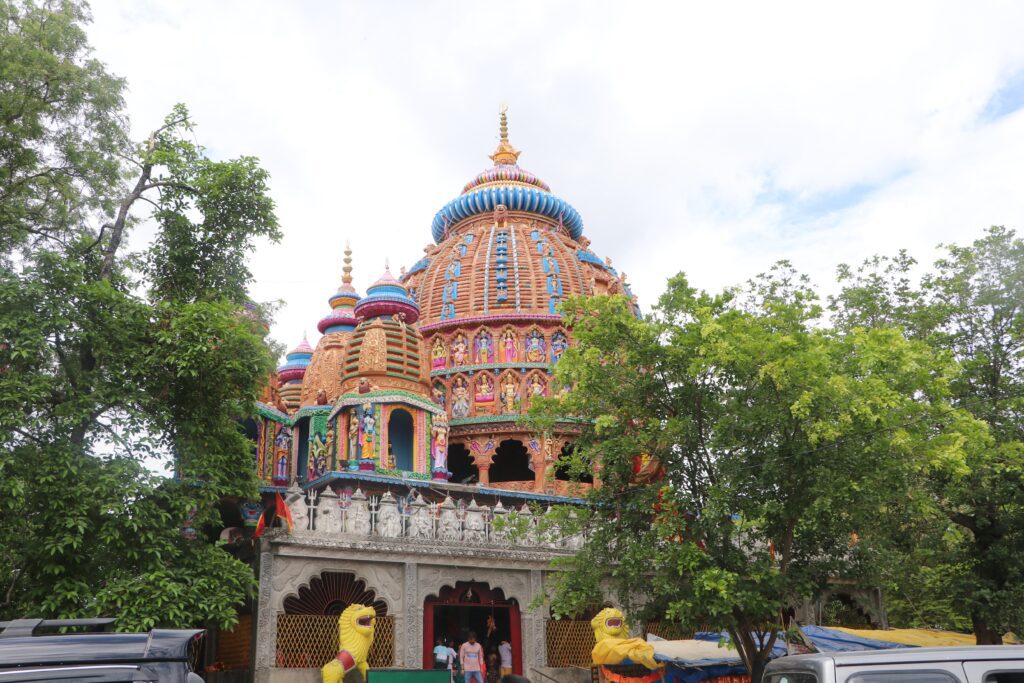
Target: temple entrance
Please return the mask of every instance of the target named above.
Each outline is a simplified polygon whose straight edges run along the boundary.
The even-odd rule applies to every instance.
[[[502,639],[507,639],[512,647],[513,673],[522,673],[521,630],[519,604],[513,599],[506,599],[501,589],[491,589],[487,583],[475,582],[457,582],[454,587],[444,586],[438,596],[430,595],[424,602],[424,625],[423,662],[424,668],[433,668],[432,651],[437,638],[447,638],[456,652],[471,631],[476,633],[477,639],[483,646],[486,660],[492,649],[496,651]]]
[[[388,423],[388,446],[392,461],[396,469],[404,471],[413,471],[413,440],[414,426],[413,419],[409,412],[402,409],[394,409],[391,413]]]

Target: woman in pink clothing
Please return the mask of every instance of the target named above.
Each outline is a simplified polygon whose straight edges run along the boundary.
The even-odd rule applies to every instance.
[[[483,648],[476,640],[476,636],[475,632],[468,633],[468,640],[462,644],[459,650],[459,659],[462,666],[464,677],[464,683],[484,683],[483,672]]]

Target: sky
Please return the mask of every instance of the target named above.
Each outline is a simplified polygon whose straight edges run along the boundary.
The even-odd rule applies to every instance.
[[[261,243],[251,258],[254,299],[284,302],[272,328],[272,337],[292,348],[305,334],[316,344],[316,327],[340,281],[342,250],[352,243],[356,289],[363,293],[390,261],[393,271],[422,257],[434,214],[489,162],[498,138],[498,105],[508,103],[510,140],[522,153],[518,161],[581,212],[592,249],[624,273],[645,309],[655,302],[669,277],[683,270],[697,287],[714,290],[740,283],[786,258],[828,292],[837,266],[905,248],[923,262],[934,261],[939,243],[972,241],[990,224],[1024,229],[1024,2],[534,2],[345,2],[93,0],[90,36],[97,57],[129,82],[127,105],[136,138],[144,138],[179,101],[188,104],[197,124],[195,136],[214,159],[256,155],[268,171],[284,238],[279,244]]]

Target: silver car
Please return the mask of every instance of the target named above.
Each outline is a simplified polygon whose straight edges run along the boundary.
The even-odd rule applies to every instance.
[[[1024,683],[1024,646],[974,646],[970,647],[906,648],[884,650],[826,653],[782,657],[769,663],[765,669],[764,683]]]

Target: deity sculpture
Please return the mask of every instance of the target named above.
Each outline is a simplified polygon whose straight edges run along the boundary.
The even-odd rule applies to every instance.
[[[510,373],[505,376],[501,394],[501,402],[503,412],[508,413],[518,412],[518,390],[517,383],[513,375]]]
[[[533,374],[530,379],[528,385],[529,394],[531,398],[545,395],[546,388],[543,381],[538,374]]]
[[[532,363],[540,363],[545,361],[544,347],[545,345],[543,336],[539,331],[535,330],[527,334],[525,347],[526,351],[526,361]]]
[[[460,376],[455,379],[452,383],[452,416],[456,418],[464,418],[468,416],[470,407],[470,396],[467,382],[465,378]]]
[[[483,373],[477,383],[477,388],[475,396],[475,401],[478,403],[486,403],[493,402],[494,398],[494,384],[488,375],[484,374]]]
[[[434,382],[432,389],[432,397],[435,403],[443,408],[446,408],[446,391],[442,382]]]
[[[353,409],[350,414],[348,432],[348,451],[347,456],[349,460],[356,460],[358,457],[358,451],[357,446],[359,435],[360,422],[356,411]]]
[[[483,512],[474,499],[471,502],[467,509],[465,517],[463,537],[465,541],[475,543],[482,543],[486,541],[486,533]]]
[[[439,335],[435,340],[432,346],[432,369],[443,369],[446,365],[447,355],[447,351],[445,347],[444,341]]]
[[[447,473],[448,424],[446,416],[443,413],[434,417],[431,429],[432,433],[432,442],[431,451],[433,463],[433,471]]]
[[[464,335],[458,335],[452,342],[452,358],[454,366],[461,366],[467,364],[468,358],[468,344]]]
[[[352,497],[351,502],[346,514],[346,532],[350,534],[364,536],[369,535],[371,529],[369,509],[365,495],[358,488]]]
[[[483,332],[476,337],[475,352],[475,362],[478,364],[490,364],[493,360],[493,350],[492,339],[490,333]]]
[[[552,335],[551,346],[551,355],[553,363],[557,362],[568,347],[569,346],[567,337],[563,331],[557,331]]]
[[[460,540],[460,525],[455,506],[450,497],[445,499],[444,503],[440,507],[440,512],[438,526],[438,539],[445,541],[455,541]]]
[[[307,478],[310,482],[325,474],[327,467],[327,443],[324,435],[318,432],[310,436],[309,440],[310,444],[308,453]]]
[[[365,460],[369,460],[373,459],[376,451],[375,447],[376,431],[376,421],[372,404],[364,404],[363,409],[363,414],[360,424],[361,458]]]
[[[512,330],[506,330],[502,338],[503,350],[503,362],[508,363],[513,363],[518,361],[518,346],[515,334]]]

